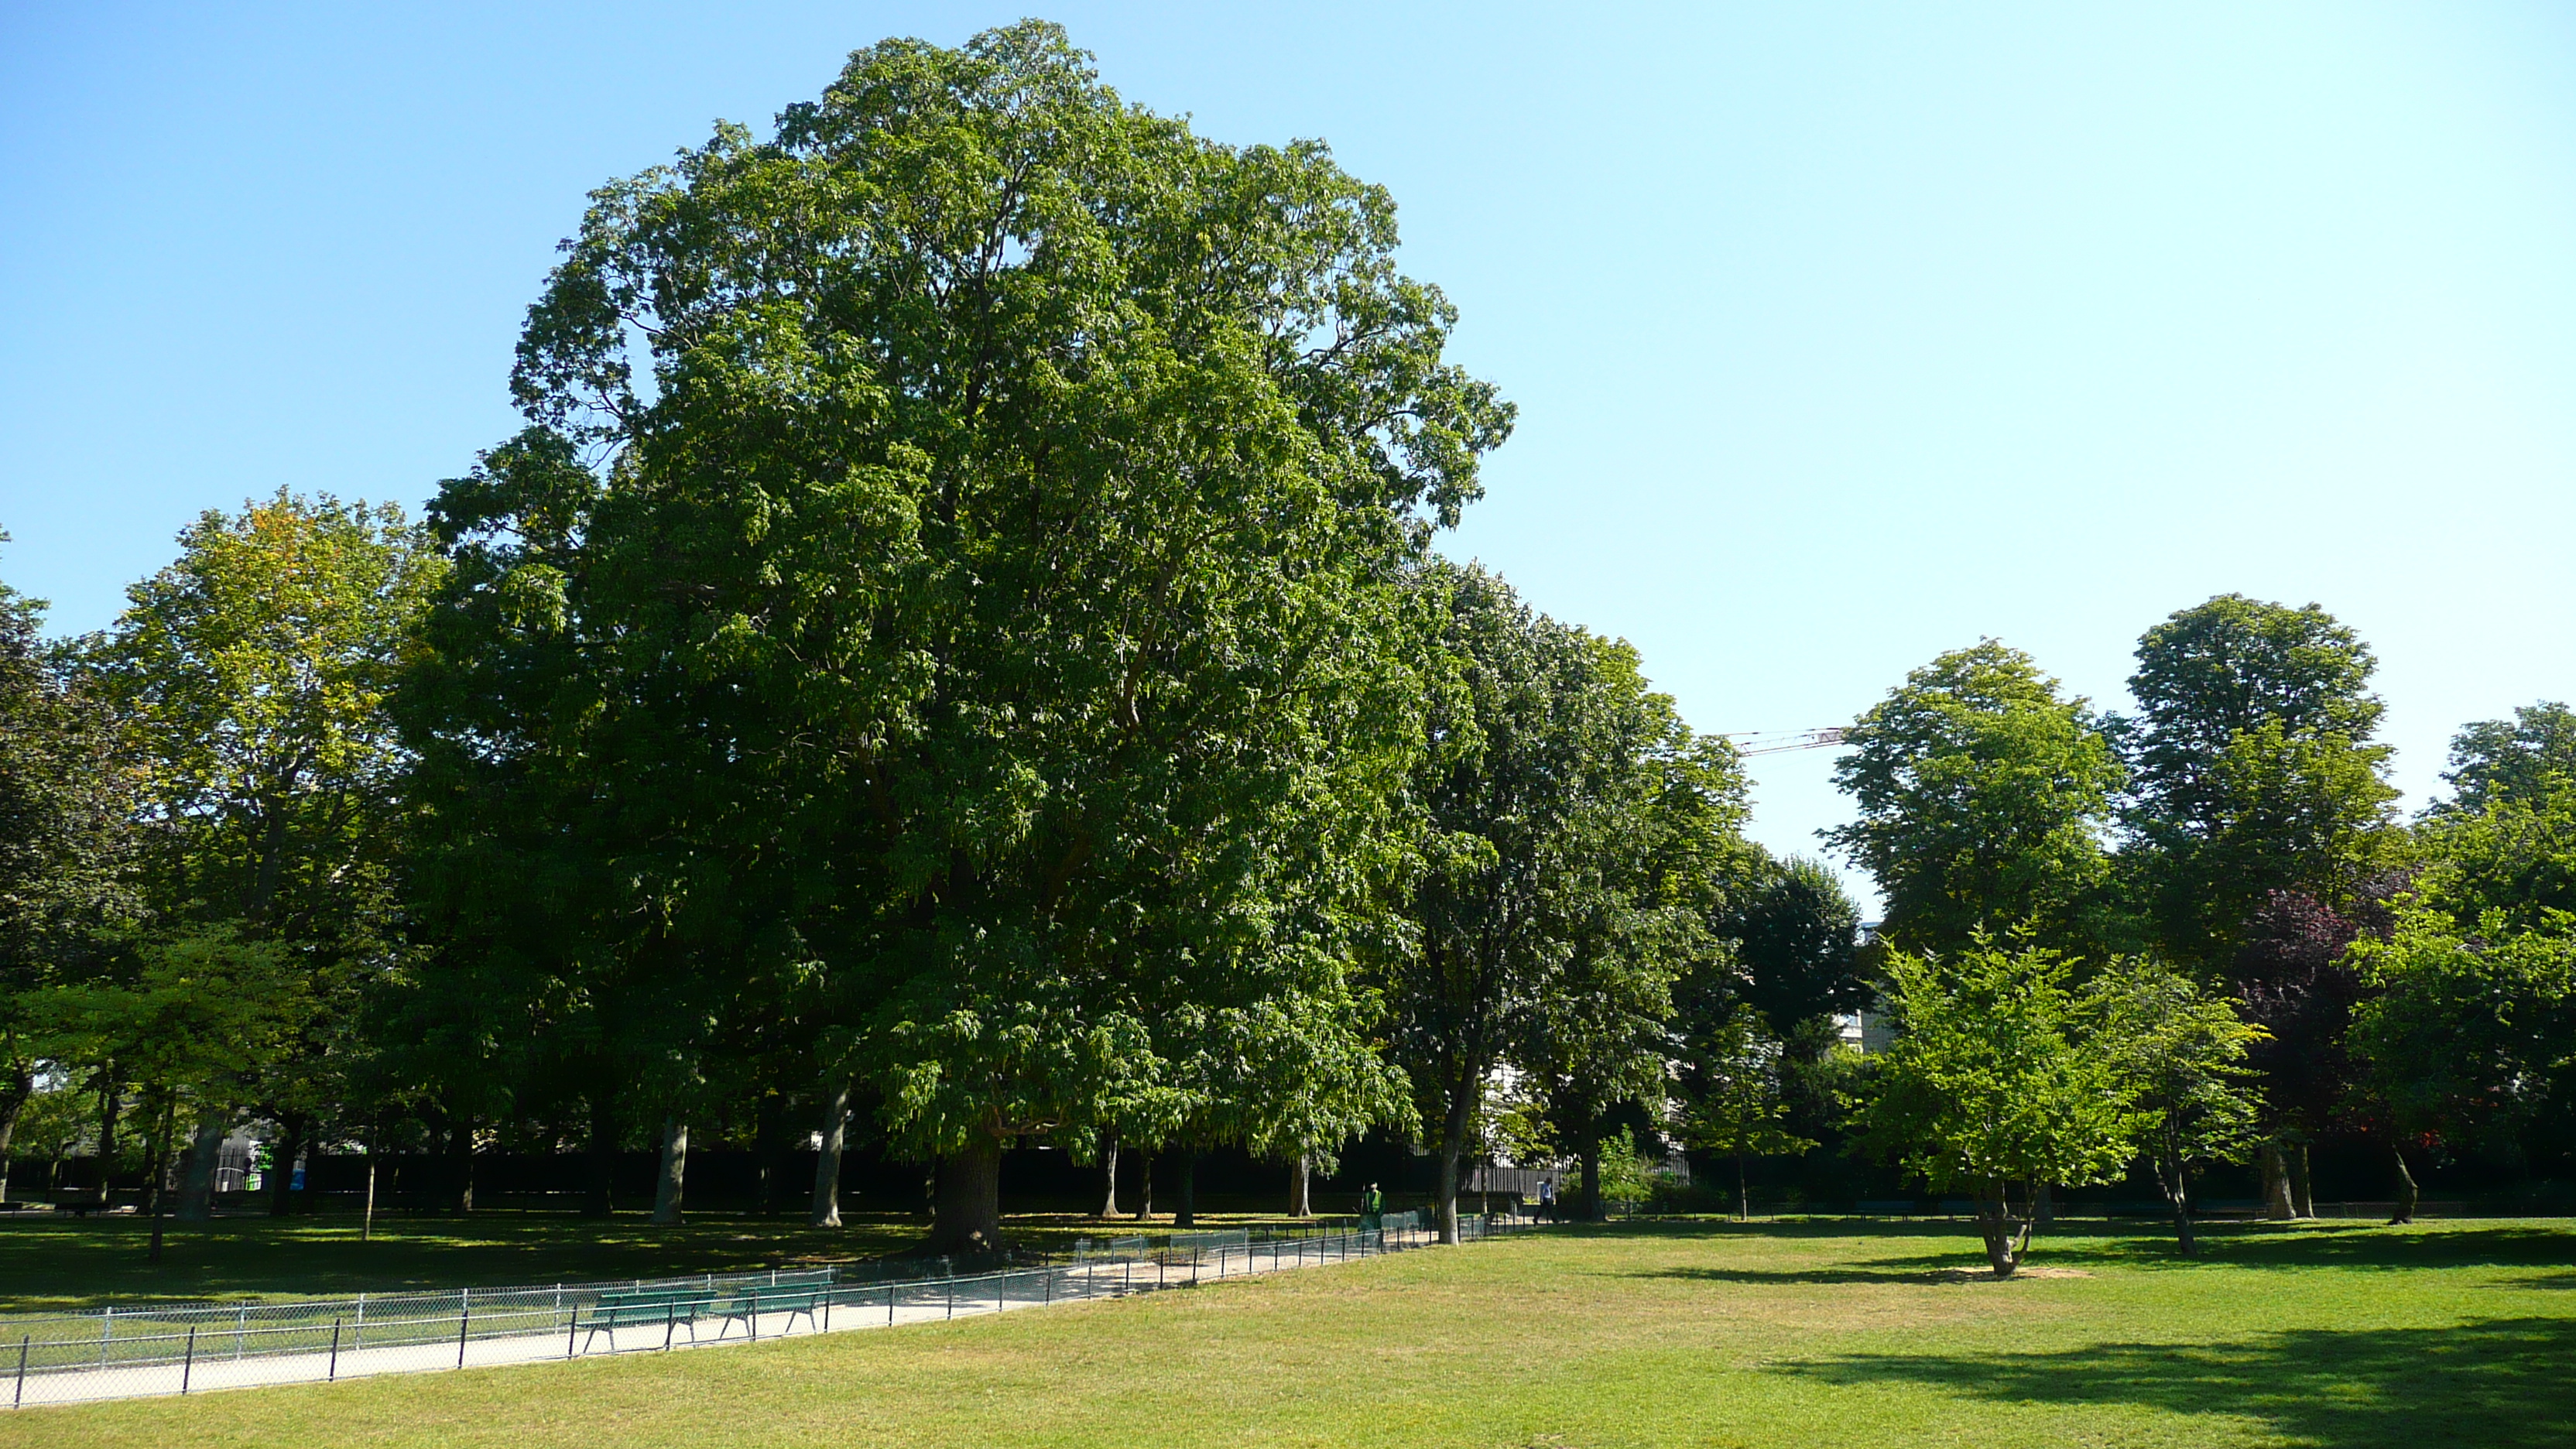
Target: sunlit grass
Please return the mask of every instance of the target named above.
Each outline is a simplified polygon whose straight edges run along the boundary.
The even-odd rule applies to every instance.
[[[1536,1235],[1109,1303],[731,1349],[0,1415],[0,1443],[493,1445],[1404,1446],[2138,1445],[2555,1446],[2576,1442],[2576,1233],[2558,1223],[2221,1229],[2200,1261],[2179,1261],[2161,1237],[2064,1235],[2043,1241],[2036,1263],[2076,1274],[1998,1283],[1952,1273],[1980,1258],[1963,1228],[1941,1225],[1862,1231],[1840,1224],[1646,1224]]]

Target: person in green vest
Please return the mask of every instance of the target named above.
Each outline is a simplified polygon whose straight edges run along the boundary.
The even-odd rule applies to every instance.
[[[1360,1207],[1361,1215],[1361,1231],[1374,1232],[1381,1228],[1384,1210],[1384,1196],[1375,1182],[1370,1182],[1361,1195]]]

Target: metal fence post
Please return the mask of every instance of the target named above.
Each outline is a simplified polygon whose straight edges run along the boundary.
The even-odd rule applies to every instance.
[[[664,1348],[666,1352],[671,1348],[676,1319],[676,1304],[666,1302],[666,1331]]]
[[[336,1382],[336,1364],[339,1353],[342,1325],[341,1320],[335,1316],[327,1374],[327,1380]]]
[[[468,1333],[470,1322],[470,1305],[461,1297],[464,1290],[460,1290],[460,1325],[457,1346],[457,1367],[461,1369],[465,1364]]]
[[[568,1361],[575,1356],[575,1338],[578,1326],[578,1305],[576,1304],[567,1322],[567,1333],[566,1358]]]
[[[188,1331],[183,1366],[181,1393],[184,1397],[189,1392],[192,1378],[194,1349],[197,1333],[197,1326],[192,1324]]]
[[[24,1385],[31,1342],[31,1335],[22,1335],[21,1351],[19,1355],[15,1389],[13,1395],[13,1409],[22,1406]]]
[[[896,1289],[894,1283],[890,1280],[886,1286],[887,1300],[887,1326],[891,1327],[895,1325],[896,1305]]]
[[[827,1334],[830,1330],[830,1319],[833,1300],[836,1295],[834,1288],[827,1288],[823,1296],[821,1330]]]

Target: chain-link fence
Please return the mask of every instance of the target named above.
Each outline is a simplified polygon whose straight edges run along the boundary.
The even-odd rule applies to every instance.
[[[977,1270],[939,1259],[617,1282],[372,1294],[292,1302],[158,1305],[0,1319],[0,1366],[11,1407],[200,1392],[213,1389],[698,1347],[799,1334],[886,1326],[1112,1297],[1401,1251],[1436,1240],[1426,1213],[1388,1214],[1374,1226],[1313,1227],[1255,1236],[1240,1230],[1079,1242],[1071,1254]],[[1526,1216],[1460,1216],[1460,1238],[1474,1240],[1533,1224]]]

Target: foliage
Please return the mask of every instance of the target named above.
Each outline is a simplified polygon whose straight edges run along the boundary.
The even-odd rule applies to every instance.
[[[2499,804],[2538,801],[2576,792],[2576,711],[2561,702],[2544,701],[2515,709],[2513,720],[2479,721],[2463,727],[2453,738],[2445,781],[2454,787],[2453,799],[2436,804],[2436,813],[2477,814]]]
[[[2190,1174],[2210,1162],[2242,1162],[2257,1138],[2258,1106],[2246,1060],[2249,1047],[2267,1034],[2239,1018],[2235,1003],[2208,991],[2192,977],[2151,959],[2131,958],[2112,963],[2089,987],[2101,1023],[2093,1046],[2108,1055],[2137,1116],[2137,1136],[2173,1208],[2184,1254],[2196,1251],[2190,1221]]]
[[[2457,1142],[2499,1141],[2551,1113],[2565,1129],[2576,1094],[2576,917],[2554,915],[2535,928],[2519,929],[2492,913],[2467,934],[2438,911],[2406,911],[2389,939],[2360,938],[2349,953],[2369,993],[2357,1009],[2351,1030],[2352,1049],[2366,1067],[2367,1082],[2399,1133],[2431,1135]]]
[[[2418,834],[2429,867],[2418,883],[2424,900],[2466,926],[2494,910],[2526,929],[2552,911],[2576,912],[2576,714],[2561,704],[2546,702],[2517,709],[2514,720],[2471,723],[2454,738],[2449,774],[2457,794],[2429,810]]]
[[[2245,923],[2274,890],[2300,890],[2330,903],[2348,900],[2357,882],[2388,863],[2394,844],[2389,811],[2397,793],[2384,779],[2390,750],[2370,742],[2383,706],[2366,688],[2376,660],[2354,632],[2314,605],[2293,609],[2229,593],[2173,614],[2141,637],[2129,687],[2139,712],[2112,722],[2130,767],[2130,798],[2122,816],[2131,844],[2121,853],[2157,941],[2169,959],[2209,973],[2225,967]]]
[[[142,789],[147,893],[161,920],[206,961],[214,940],[276,943],[303,978],[290,1036],[246,1036],[227,1053],[257,1041],[274,1056],[198,1081],[209,1094],[218,1080],[247,1101],[281,1118],[323,1114],[352,1096],[351,1071],[368,1050],[359,1025],[366,996],[397,952],[393,871],[406,759],[386,710],[405,639],[443,564],[397,507],[280,494],[232,515],[210,510],[180,535],[181,557],[128,591],[129,605],[107,632],[83,642],[82,660],[92,686],[119,712],[130,751],[146,765]]]
[[[1733,964],[1740,976],[1742,1001],[1759,1013],[1772,1036],[1786,1037],[1814,1019],[1867,1007],[1875,994],[1860,957],[1860,909],[1824,863],[1797,857],[1778,860],[1759,858],[1717,929],[1734,943]]]
[[[2348,1124],[2352,1093],[2359,1080],[2347,1041],[2352,1014],[2363,995],[2362,983],[2346,952],[2354,941],[2384,925],[2385,907],[2367,898],[2350,918],[2304,892],[2276,890],[2244,927],[2228,977],[2242,1001],[2245,1019],[2263,1030],[2249,1046],[2248,1060],[2259,1074],[2267,1122],[2282,1131],[2312,1136]]]
[[[1030,21],[949,49],[896,40],[857,53],[820,101],[791,106],[768,141],[728,126],[673,165],[605,187],[531,314],[513,383],[532,430],[441,494],[436,517],[461,559],[422,746],[466,798],[511,794],[522,758],[539,801],[606,824],[592,858],[562,868],[605,885],[580,920],[618,922],[617,895],[636,889],[674,929],[657,937],[595,926],[553,948],[547,973],[618,976],[622,1002],[705,1001],[657,1031],[685,1061],[738,1002],[780,1003],[817,1055],[863,1067],[904,1150],[986,1158],[1011,1137],[1166,1123],[1172,1132],[1288,1140],[1384,1114],[1395,1080],[1377,1068],[1315,1079],[1301,1125],[1259,1121],[1258,1060],[1357,1063],[1368,1013],[1346,963],[1393,944],[1383,905],[1401,860],[1385,809],[1419,736],[1414,638],[1436,601],[1410,598],[1402,576],[1477,491],[1476,460],[1508,432],[1510,408],[1440,356],[1455,314],[1436,290],[1396,273],[1393,205],[1312,145],[1223,147],[1115,97],[1056,28]],[[1306,1034],[1241,1053],[1246,1037]]]
[[[1666,1014],[1672,976],[1701,945],[1706,863],[1733,829],[1741,788],[1725,746],[1695,742],[1662,698],[1648,692],[1630,651],[1536,614],[1490,573],[1443,566],[1433,573],[1452,610],[1441,650],[1451,674],[1433,700],[1428,733],[1434,745],[1416,769],[1411,800],[1425,815],[1424,869],[1408,907],[1418,941],[1387,973],[1394,1047],[1439,1135],[1444,1230],[1452,1220],[1459,1161],[1483,1111],[1486,1083],[1506,1061],[1531,1071],[1567,1145],[1583,1152],[1601,1107],[1648,1084],[1650,1028]]]
[[[2144,1121],[2132,1103],[2132,1087],[2113,1058],[2088,1040],[2099,1011],[2068,991],[2069,965],[2044,947],[2005,951],[1980,940],[1953,956],[1888,955],[1889,999],[1899,1030],[1856,1106],[1861,1151],[1903,1167],[1936,1191],[1968,1190],[1980,1201],[1980,1229],[1998,1276],[2012,1273],[2027,1242],[2027,1219],[2015,1220],[2008,1195],[2012,1186],[2093,1184],[2118,1178],[2131,1157]]]
[[[1844,734],[1853,749],[1836,763],[1836,782],[1854,797],[1857,819],[1825,836],[1877,879],[1885,902],[1884,937],[1902,950],[1955,951],[1980,934],[2027,930],[2041,943],[2060,950],[2083,950],[2100,935],[2097,914],[2110,869],[2099,838],[2122,770],[2082,698],[2070,700],[2022,652],[1988,639],[1919,668]]]
[[[1748,1157],[1799,1154],[1818,1144],[1791,1132],[1786,1078],[1795,1066],[1781,1041],[1766,1030],[1761,1015],[1746,1007],[1701,1043],[1693,1059],[1681,1134],[1691,1145],[1737,1159],[1739,1215],[1749,1215],[1743,1184],[1743,1164]]]
[[[1644,1202],[1653,1196],[1661,1171],[1661,1164],[1640,1145],[1632,1128],[1624,1125],[1600,1143],[1599,1193],[1603,1200],[1622,1204]]]
[[[9,1151],[13,1125],[35,1085],[39,1052],[25,1014],[37,993],[90,979],[110,965],[113,933],[138,910],[129,873],[133,836],[128,824],[133,777],[118,751],[114,717],[38,638],[43,606],[0,583],[0,1158]]]
[[[231,928],[201,927],[148,937],[134,944],[135,968],[130,978],[51,987],[29,1002],[30,1035],[51,1058],[113,1065],[116,1080],[140,1087],[156,1156],[166,1150],[166,1134],[181,1114],[222,1112],[251,1097],[263,1077],[306,1029],[313,1007],[308,980],[276,943],[245,941]]]

